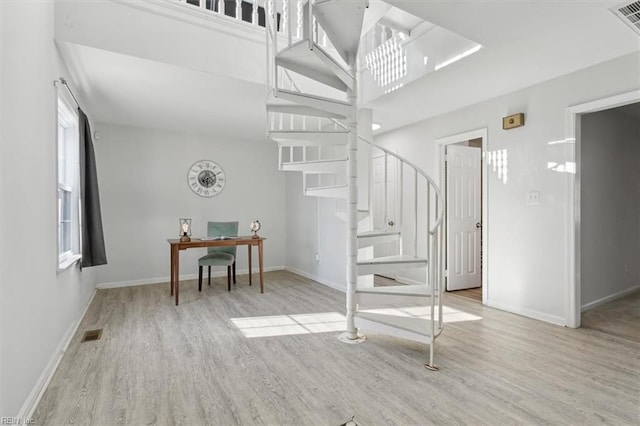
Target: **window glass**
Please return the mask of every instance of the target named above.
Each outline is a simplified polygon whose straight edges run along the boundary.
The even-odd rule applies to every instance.
[[[59,267],[66,267],[79,257],[80,250],[79,237],[79,159],[78,154],[79,136],[77,112],[63,98],[59,98],[58,106],[57,148],[58,162],[58,204],[57,208],[58,228],[58,245]]]

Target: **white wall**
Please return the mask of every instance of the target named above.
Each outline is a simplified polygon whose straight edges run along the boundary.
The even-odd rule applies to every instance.
[[[581,225],[581,305],[585,306],[624,292],[640,285],[640,265],[638,258],[640,251],[640,150],[640,118],[623,113],[619,108],[583,115],[581,119],[580,144],[581,166],[581,206],[580,211]]]
[[[488,298],[484,303],[514,312],[561,324],[565,323],[565,299],[569,273],[568,232],[573,223],[568,214],[572,196],[569,190],[574,174],[559,171],[552,163],[561,164],[572,161],[573,144],[551,142],[565,139],[565,111],[568,106],[640,88],[640,54],[635,53],[485,102],[377,136],[375,142],[393,149],[422,167],[439,182],[438,147],[434,144],[435,139],[484,127],[488,127],[488,140],[484,149],[490,153],[507,152],[507,162],[500,171],[506,171],[506,179],[492,164],[486,177],[488,186],[488,210],[484,225],[488,227]],[[517,112],[525,112],[526,126],[506,131],[501,129],[501,118]],[[540,205],[525,205],[525,193],[537,190],[540,194]],[[416,93],[416,97],[422,97],[429,103],[429,94]],[[412,90],[410,85],[402,90]]]
[[[196,70],[203,71],[264,84],[266,70],[264,43],[265,37],[263,28],[201,11],[197,8],[168,2],[147,1],[127,2],[96,0],[57,0],[56,12],[56,40],[70,42]]]
[[[346,224],[336,217],[335,202],[331,199],[304,196],[301,172],[287,172],[286,184],[287,190],[286,196],[287,218],[286,233],[287,237],[286,246],[286,265],[288,269],[316,280],[326,285],[340,289],[346,289]],[[315,260],[317,254],[320,260]]]
[[[1,155],[0,209],[1,213],[0,250],[0,416],[27,415],[81,316],[94,291],[95,283],[93,271],[89,269],[80,272],[76,266],[58,274],[56,207],[57,203],[56,146],[57,95],[53,82],[57,77],[69,76],[56,53],[53,38],[54,16],[53,3],[49,1],[27,2],[4,2],[0,3],[2,79],[1,84]]]
[[[218,137],[100,124],[95,127],[101,137],[95,143],[103,212],[103,219],[109,264],[100,270],[97,278],[100,286],[105,286],[155,282],[168,282],[170,265],[168,238],[178,238],[180,217],[192,218],[193,236],[206,236],[207,221],[239,221],[239,233],[249,235],[249,222],[258,218],[262,224],[260,235],[266,237],[264,257],[265,268],[280,269],[285,265],[285,175],[277,170],[277,151],[274,143],[265,141],[222,140]],[[203,198],[193,193],[187,185],[187,171],[192,164],[203,159],[215,161],[224,169],[227,180],[224,190],[214,198]],[[197,274],[197,259],[205,253],[204,249],[193,249],[181,252],[180,274],[185,278]],[[247,269],[247,249],[238,249],[238,273]]]

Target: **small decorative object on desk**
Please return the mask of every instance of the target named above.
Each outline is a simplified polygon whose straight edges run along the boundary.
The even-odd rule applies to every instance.
[[[251,237],[255,239],[260,238],[257,234],[257,232],[261,229],[261,225],[259,221],[260,220],[256,220],[252,222],[251,221],[250,227],[251,231],[255,234]]]
[[[179,219],[180,223],[180,236],[181,234],[180,241],[183,242],[187,242],[191,241],[191,221],[193,221],[189,218],[181,218]]]

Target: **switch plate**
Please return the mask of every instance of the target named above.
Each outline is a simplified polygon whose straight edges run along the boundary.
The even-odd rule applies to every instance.
[[[529,205],[539,205],[539,192],[537,191],[531,191],[533,192],[528,192],[526,195],[526,204]]]

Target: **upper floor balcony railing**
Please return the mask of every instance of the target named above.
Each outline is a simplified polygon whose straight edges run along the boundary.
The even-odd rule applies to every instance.
[[[224,17],[255,26],[265,27],[265,8],[276,11],[277,31],[282,36],[286,36],[290,44],[303,38],[303,8],[304,2],[300,0],[169,0],[176,3],[181,3],[189,7],[194,7],[217,16]],[[318,24],[314,21],[314,37],[322,47],[330,47],[326,36]]]

